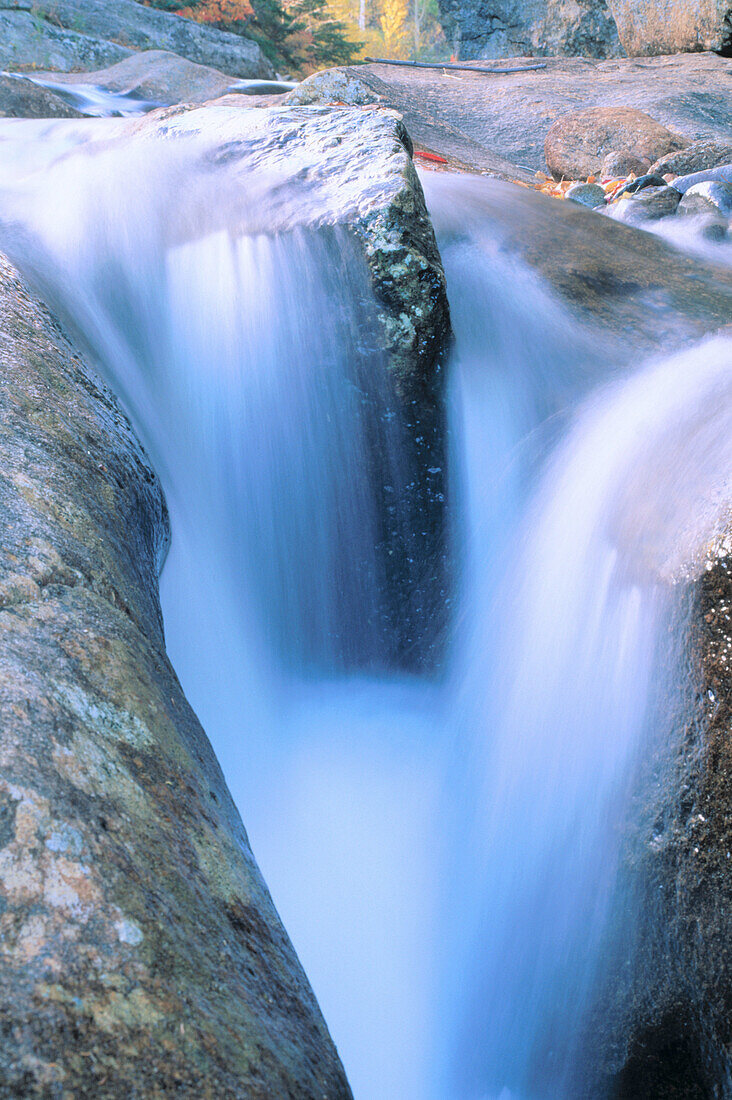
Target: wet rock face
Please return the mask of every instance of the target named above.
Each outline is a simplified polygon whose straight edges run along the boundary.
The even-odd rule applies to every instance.
[[[400,117],[394,111],[331,106],[283,107],[242,111],[212,104],[198,110],[148,116],[135,131],[170,136],[199,133],[215,139],[235,172],[238,163],[249,178],[276,179],[277,187],[243,216],[250,231],[271,232],[290,229],[335,227],[345,230],[367,268],[375,298],[377,338],[392,376],[403,431],[404,460],[410,472],[396,510],[394,497],[384,498],[380,524],[392,622],[404,648],[394,658],[406,668],[424,668],[433,665],[444,638],[448,615],[448,558],[445,399],[445,363],[452,337],[445,277],[419,179],[411,159],[412,145]],[[401,531],[395,530],[389,517],[393,513],[405,517]],[[409,579],[410,561],[420,563],[419,577]]]
[[[224,94],[237,82],[229,75],[185,59],[167,51],[150,50],[132,54],[116,64],[84,75],[83,81],[114,93],[130,95],[162,106],[183,103],[197,104]],[[80,74],[58,74],[48,72],[37,75],[60,85],[73,85],[81,82]]]
[[[667,54],[713,50],[729,55],[732,50],[732,11],[729,0],[620,0],[608,0],[608,6],[615,20],[622,45],[629,56]]]
[[[3,734],[0,749],[0,1077],[3,1097],[88,1100],[107,1097],[153,1098],[176,1095],[218,1100],[282,1097],[346,1100],[351,1094],[316,1003],[268,895],[210,746],[184,697],[165,653],[156,579],[168,538],[166,509],[158,482],[116,403],[91,375],[48,313],[4,260],[0,264],[0,702]]]
[[[274,70],[256,42],[128,0],[34,0],[32,16],[28,14],[28,0],[6,0],[3,20],[23,29],[22,47],[25,52],[25,60],[17,60],[14,65],[67,70],[74,69],[97,69],[116,63],[135,50],[169,50],[191,61],[243,78],[268,78],[274,76]],[[41,42],[55,36],[64,38],[77,53],[77,63],[56,63],[40,53]],[[100,45],[92,49],[92,43],[101,43],[106,49],[106,57]]]
[[[639,801],[640,828],[629,840],[624,873],[633,896],[632,910],[640,915],[639,925],[618,951],[593,1026],[593,1046],[605,1059],[605,1074],[589,1086],[587,1096],[607,1095],[613,1100],[682,1100],[708,1100],[729,1095],[732,1035],[732,751],[729,734],[732,711],[732,634],[729,617],[732,598],[732,558],[719,557],[691,588],[685,624],[689,645],[683,674],[690,687],[682,709],[670,716],[673,734],[664,729],[663,740],[641,779]]]
[[[615,25],[604,0],[479,0],[439,0],[443,26],[456,54],[462,59],[491,58],[544,55],[555,56],[575,55],[602,58],[623,56]]]
[[[0,117],[53,118],[82,118],[82,114],[66,103],[58,96],[27,79],[0,74]]]

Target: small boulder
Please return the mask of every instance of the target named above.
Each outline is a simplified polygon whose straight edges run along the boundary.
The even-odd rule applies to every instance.
[[[650,167],[650,171],[662,175],[669,173],[682,176],[715,168],[721,165],[732,163],[732,145],[726,144],[711,140],[693,142],[684,149],[667,154],[659,159]]]
[[[683,195],[679,204],[678,213],[688,215],[710,214],[726,219],[732,217],[732,184],[718,180],[713,180],[696,184],[689,188]]]
[[[677,176],[672,182],[672,186],[681,193],[684,193],[697,184],[718,181],[732,183],[732,163],[728,163],[708,170],[689,174],[684,176]]]
[[[647,188],[635,193],[628,193],[610,208],[610,212],[615,219],[631,224],[636,224],[650,220],[655,220],[672,215],[676,212],[680,199],[679,193],[669,186]]]
[[[381,102],[381,97],[350,71],[335,68],[313,73],[287,94],[283,102],[287,106],[300,105],[343,103],[350,106],[363,106]]]
[[[604,179],[614,179],[625,178],[632,173],[639,177],[650,169],[650,160],[646,158],[640,158],[630,152],[622,153],[615,150],[606,155],[601,165],[600,176]]]
[[[545,140],[545,159],[551,173],[557,178],[577,179],[600,174],[605,159],[610,152],[654,161],[665,154],[685,147],[686,141],[643,112],[630,107],[595,107],[562,116],[554,122]]]
[[[567,191],[565,197],[569,200],[591,208],[595,208],[599,206],[604,206],[605,202],[605,193],[603,188],[599,184],[578,182],[572,185]]]

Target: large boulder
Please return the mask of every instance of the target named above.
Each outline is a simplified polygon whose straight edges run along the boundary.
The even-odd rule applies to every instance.
[[[27,79],[0,73],[0,117],[55,118],[79,118],[83,115],[50,91]]]
[[[668,153],[681,149],[687,144],[685,139],[669,130],[644,112],[628,107],[594,107],[564,115],[554,123],[546,136],[544,149],[547,166],[555,178],[581,179],[593,174],[600,174],[605,159],[609,153],[633,155],[652,162]]]
[[[622,46],[629,55],[659,55],[710,50],[728,53],[732,47],[732,23],[729,0],[626,0],[608,0],[608,4],[614,18]]]
[[[429,665],[440,650],[447,614],[447,493],[445,409],[445,364],[451,336],[445,277],[421,186],[413,164],[411,142],[399,115],[389,110],[331,106],[279,107],[244,110],[216,104],[193,110],[183,108],[158,111],[129,126],[139,138],[157,134],[169,140],[191,135],[218,149],[233,177],[233,192],[246,195],[253,182],[276,180],[278,184],[241,213],[241,225],[251,232],[276,232],[332,226],[346,229],[363,259],[373,288],[378,341],[391,372],[403,428],[405,475],[401,490],[383,490],[381,557],[387,564],[386,588],[392,639],[405,648],[392,656],[409,667]],[[209,228],[220,214],[214,206],[208,213]],[[398,514],[403,517],[397,528],[388,516]],[[238,171],[247,187],[235,187]]]
[[[122,59],[132,50],[168,50],[192,61],[243,78],[268,78],[274,76],[274,70],[256,43],[251,40],[128,0],[40,0],[34,0],[32,17],[27,17],[44,37],[50,34],[53,27],[65,29],[63,33],[77,32],[79,36],[116,45],[117,56],[100,57],[74,66],[52,64],[30,54],[23,64],[44,68],[77,69],[98,69]],[[28,7],[26,0],[8,0],[4,7],[23,9]],[[16,21],[25,12],[8,12],[4,14]]]
[[[622,52],[615,24],[604,0],[489,0],[439,0],[441,18],[446,35],[456,55],[463,59],[533,56],[579,55],[600,58],[621,56]]]
[[[350,1090],[314,998],[268,894],[212,750],[185,698],[165,652],[157,578],[168,540],[166,509],[158,481],[115,400],[90,371],[49,314],[6,261],[0,259],[0,526],[0,705],[3,731],[0,774],[0,1090],[6,1099],[193,1096],[215,1100],[274,1097],[349,1100]]]
[[[128,56],[132,51],[117,42],[107,41],[100,37],[79,33],[74,29],[60,27],[39,17],[27,10],[0,10],[0,67],[7,70],[42,69],[51,69],[62,72],[95,69],[112,64]]]

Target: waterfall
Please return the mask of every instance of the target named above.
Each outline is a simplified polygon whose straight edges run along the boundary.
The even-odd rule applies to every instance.
[[[411,547],[413,467],[399,404],[376,334],[376,310],[363,261],[345,229],[292,229],[279,221],[283,197],[275,179],[229,171],[212,137],[167,143],[125,138],[117,119],[0,125],[0,236],[2,245],[72,328],[123,403],[164,482],[174,532],[161,586],[168,649],[178,675],[216,750],[278,907],[315,989],[358,1100],[561,1100],[572,1096],[584,1061],[583,1028],[602,974],[604,939],[634,915],[619,910],[616,893],[628,796],[639,763],[658,733],[659,700],[675,690],[677,647],[669,632],[686,576],[697,572],[723,529],[732,459],[732,341],[720,338],[648,364],[631,364],[634,350],[576,320],[535,276],[509,255],[482,209],[480,180],[426,179],[425,185],[446,269],[456,336],[450,399],[454,523],[459,546],[453,631],[437,675],[404,661],[406,624],[396,611],[389,549]],[[419,588],[424,567],[403,553],[401,585]]]

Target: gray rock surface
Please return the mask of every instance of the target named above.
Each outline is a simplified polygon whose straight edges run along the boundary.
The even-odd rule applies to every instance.
[[[132,95],[161,105],[171,105],[183,102],[197,104],[224,95],[236,81],[230,75],[192,62],[166,51],[141,51],[107,68],[83,74],[83,82],[115,93]],[[42,72],[34,75],[62,84],[80,84],[80,75]]]
[[[48,90],[27,79],[0,74],[0,117],[53,118],[78,118],[83,117],[79,112]]]
[[[498,76],[470,73],[407,69],[371,64],[348,69],[402,113],[409,133],[417,145],[454,159],[456,164],[505,178],[532,181],[534,171],[545,168],[543,149],[546,136],[557,117],[593,106],[628,106],[643,111],[689,141],[710,139],[732,144],[732,59],[709,54],[686,54],[673,57],[596,61],[577,58],[546,58],[546,70]]]
[[[168,540],[166,508],[158,482],[119,407],[68,342],[55,321],[4,260],[0,260],[0,528],[0,706],[4,733],[0,764],[0,1067],[2,1097],[27,1099],[185,1096],[211,1100],[276,1097],[349,1100],[350,1090],[314,998],[267,892],[212,750],[185,698],[165,652],[156,578]]]
[[[269,78],[274,76],[274,70],[256,42],[141,4],[131,0],[33,0],[33,20],[46,31],[52,24],[91,38],[117,44],[126,51],[115,56],[97,57],[75,67],[81,69],[97,69],[118,61],[130,50],[168,50],[192,61],[243,78]],[[58,66],[39,59],[32,59],[25,64],[34,64],[40,68],[61,68],[67,71],[71,66]],[[27,8],[27,0],[4,0],[7,8]],[[13,13],[16,20],[20,14]]]
[[[520,55],[545,56],[577,55],[604,58],[619,56],[623,54],[614,21],[604,0],[439,0],[441,20],[453,51],[460,59],[475,59],[513,57]]]
[[[29,11],[0,9],[0,67],[7,70],[52,69],[61,72],[95,69],[115,63],[128,56],[132,52],[120,44],[90,35],[77,33],[74,29],[63,28],[36,16]]]
[[[683,138],[675,134],[644,112],[631,107],[594,107],[562,116],[552,125],[545,139],[544,152],[547,166],[556,179],[583,179],[593,174],[600,175],[605,157],[609,152],[632,155],[652,161],[665,154],[682,148],[686,143]]]
[[[671,173],[678,175],[686,175],[711,169],[724,164],[732,164],[732,144],[713,141],[699,141],[691,143],[684,149],[664,155],[650,167],[650,171],[660,174]]]
[[[656,55],[711,50],[728,52],[732,44],[732,23],[729,0],[626,0],[608,0],[608,5],[616,24],[622,46],[629,55]]]

